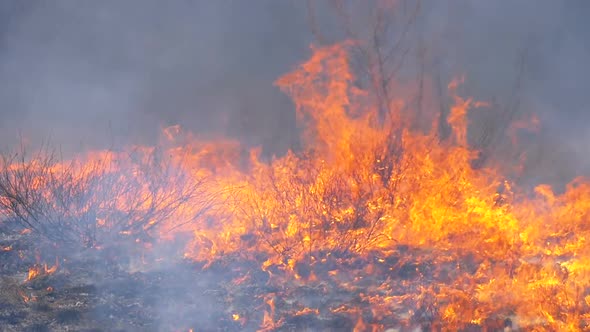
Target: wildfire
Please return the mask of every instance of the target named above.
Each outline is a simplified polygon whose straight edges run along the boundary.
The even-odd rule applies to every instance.
[[[384,123],[377,122],[377,108],[370,103],[367,92],[354,87],[355,78],[347,60],[347,44],[315,49],[311,59],[277,81],[276,85],[294,99],[299,121],[305,126],[303,150],[263,161],[257,148],[244,155],[245,148],[233,141],[203,142],[175,126],[164,131],[163,144],[168,163],[161,183],[153,183],[158,172],[148,172],[137,165],[153,165],[154,148],[134,147],[134,159],[128,153],[96,152],[68,164],[54,163],[49,173],[40,172],[35,164],[27,166],[33,174],[28,185],[41,193],[37,198],[66,219],[79,235],[99,247],[98,233],[113,230],[115,234],[130,235],[139,243],[138,233],[147,232],[165,241],[177,234],[191,234],[191,240],[181,255],[196,261],[210,263],[230,255],[255,262],[280,292],[259,295],[265,312],[259,325],[262,330],[274,330],[285,324],[287,316],[322,316],[324,308],[280,300],[292,294],[294,288],[307,286],[328,297],[331,288],[356,294],[355,300],[329,307],[327,312],[352,318],[355,331],[382,330],[390,324],[409,326],[418,321],[455,330],[474,325],[490,326],[516,316],[521,327],[545,326],[551,330],[574,330],[584,328],[590,319],[590,227],[590,182],[578,178],[560,195],[547,185],[539,185],[533,194],[519,189],[496,169],[473,169],[472,164],[478,153],[469,148],[467,113],[474,108],[485,108],[489,104],[458,96],[457,89],[464,80],[455,80],[447,86],[454,103],[446,120],[453,131],[451,139],[440,139],[435,125],[428,131],[413,130],[406,115],[393,106]],[[76,187],[87,201],[80,205],[58,206],[48,174],[67,183],[80,183],[81,189]],[[37,265],[31,268],[27,280],[56,271],[57,265],[50,267]],[[233,283],[237,286],[253,279],[248,273]],[[243,321],[246,314],[232,313],[231,321]],[[406,105],[405,100],[393,100],[391,104]],[[13,169],[25,169],[25,164],[14,164]],[[432,111],[432,123],[436,123],[436,114]],[[73,220],[83,220],[79,228]],[[517,123],[512,130],[524,127]]]
[[[17,289],[17,291],[24,303],[36,302],[37,301],[37,297],[34,295],[27,295],[23,290],[19,289]]]
[[[27,277],[25,281],[27,282],[37,278],[41,276],[45,276],[50,275],[56,272],[58,268],[58,264],[57,259],[55,265],[48,267],[47,263],[41,264],[36,264],[30,267],[28,271]]]

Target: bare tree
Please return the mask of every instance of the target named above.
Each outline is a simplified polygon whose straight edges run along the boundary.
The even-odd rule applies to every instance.
[[[428,4],[418,0],[356,2],[344,0],[333,0],[326,3],[308,0],[307,5],[310,28],[318,44],[323,45],[340,42],[343,38],[355,41],[349,59],[357,77],[357,84],[371,95],[378,110],[378,125],[391,129],[390,153],[398,154],[403,152],[401,129],[430,130],[429,126],[435,118],[437,136],[440,141],[447,141],[451,136],[451,128],[448,122],[452,100],[448,99],[447,83],[454,77],[446,77],[439,63],[442,55],[424,43],[424,12]],[[525,39],[514,70],[515,76],[508,96],[493,99],[485,116],[468,117],[475,122],[468,134],[470,146],[480,152],[480,157],[472,163],[474,167],[485,167],[490,160],[501,159],[512,160],[522,152],[505,140],[511,123],[519,116],[529,45]],[[396,90],[396,81],[402,81],[413,88],[409,94],[407,90],[400,95]],[[438,110],[425,110],[425,100],[429,96],[438,106]],[[405,102],[400,105],[392,102],[401,97]],[[433,91],[427,97],[426,90]]]

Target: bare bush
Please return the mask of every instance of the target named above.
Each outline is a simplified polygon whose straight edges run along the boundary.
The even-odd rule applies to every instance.
[[[23,150],[18,153],[2,155],[0,165],[0,209],[4,223],[14,222],[52,241],[89,247],[94,246],[114,237],[127,235],[138,236],[147,236],[152,229],[171,218],[176,210],[197,196],[201,181],[191,178],[171,161],[163,160],[156,149],[134,151],[130,153],[101,152],[98,156],[86,156],[85,160],[60,161],[55,153],[46,148],[28,158]]]

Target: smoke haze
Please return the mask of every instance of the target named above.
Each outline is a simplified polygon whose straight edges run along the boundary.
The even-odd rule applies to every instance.
[[[13,147],[23,137],[33,142],[49,139],[67,151],[129,143],[152,143],[162,127],[177,124],[203,135],[236,137],[250,145],[262,145],[272,153],[281,153],[297,140],[292,104],[271,83],[307,57],[310,43],[317,42],[310,28],[309,12],[304,1],[167,1],[90,1],[3,1],[0,6],[0,137],[3,147]],[[482,99],[497,98],[500,102],[509,99],[517,76],[519,59],[526,53],[520,107],[540,114],[548,142],[579,156],[574,172],[590,165],[587,143],[590,116],[585,80],[590,75],[588,25],[585,19],[590,12],[590,5],[584,1],[528,1],[518,2],[424,1],[418,23],[421,38],[430,51],[430,65],[445,73],[445,78],[464,72],[468,80],[470,93]],[[343,35],[335,17],[332,2],[313,2],[314,18],[330,42]],[[352,19],[356,27],[368,26],[370,12],[359,12]]]

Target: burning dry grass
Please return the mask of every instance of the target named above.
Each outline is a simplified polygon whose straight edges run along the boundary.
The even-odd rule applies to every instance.
[[[575,330],[585,329],[590,315],[590,253],[585,241],[589,234],[590,184],[581,180],[574,181],[561,196],[542,184],[532,194],[514,188],[510,178],[500,175],[498,170],[472,167],[478,154],[469,148],[467,111],[487,105],[458,95],[459,80],[451,83],[448,90],[455,102],[446,120],[453,134],[443,139],[437,134],[440,113],[429,113],[433,130],[414,131],[404,100],[393,100],[383,122],[377,120],[378,112],[367,93],[354,87],[354,76],[347,62],[347,44],[317,49],[311,59],[276,83],[294,99],[300,123],[305,124],[304,149],[263,163],[256,149],[244,158],[244,149],[234,142],[204,143],[172,126],[167,131],[162,150],[139,148],[132,153],[93,153],[70,162],[57,162],[45,153],[26,161],[21,155],[3,160],[0,176],[0,200],[6,222],[14,221],[50,239],[96,248],[112,242],[114,237],[127,236],[148,252],[154,243],[190,236],[181,254],[203,268],[229,277],[219,284],[227,307],[223,322],[242,329],[283,330],[320,327],[327,329],[383,330],[392,327],[456,330],[476,327],[494,329],[517,323],[522,329]]]

